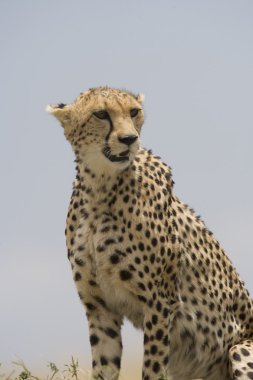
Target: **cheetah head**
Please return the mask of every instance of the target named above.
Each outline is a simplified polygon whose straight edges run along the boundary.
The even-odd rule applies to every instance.
[[[144,121],[144,115],[142,105],[143,97],[123,90],[119,90],[106,87],[93,88],[82,94],[71,104],[67,105],[65,104],[51,105],[47,107],[47,111],[55,116],[60,122],[64,129],[65,136],[72,146],[79,162],[83,162],[86,166],[97,171],[98,168],[100,172],[114,170],[118,171],[127,168],[133,160],[139,148],[140,143],[139,138],[142,125]]]

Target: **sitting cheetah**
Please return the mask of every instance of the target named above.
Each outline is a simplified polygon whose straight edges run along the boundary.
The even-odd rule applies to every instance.
[[[76,157],[76,177],[68,213],[66,233],[68,252],[79,297],[85,306],[89,326],[92,355],[92,379],[115,380],[119,377],[122,350],[121,326],[125,317],[144,332],[143,380],[186,380],[200,378],[207,380],[253,379],[253,304],[249,294],[219,243],[196,214],[174,194],[171,169],[150,151],[140,148],[140,132],[144,119],[142,96],[137,96],[129,92],[100,86],[84,92],[70,105],[61,104],[48,107],[48,111],[54,115],[62,124],[66,138],[71,144]]]

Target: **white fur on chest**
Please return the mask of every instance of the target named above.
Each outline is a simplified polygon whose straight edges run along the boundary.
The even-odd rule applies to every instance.
[[[117,266],[111,264],[109,258],[113,253],[116,247],[108,248],[103,252],[99,252],[98,247],[103,245],[106,240],[115,238],[111,231],[108,234],[100,233],[99,230],[103,224],[104,213],[96,220],[92,217],[82,222],[76,233],[76,237],[75,242],[76,246],[83,246],[86,248],[82,253],[82,257],[85,262],[88,257],[91,262],[91,267],[84,267],[83,271],[91,270],[95,276],[96,281],[103,295],[104,300],[110,309],[129,319],[135,327],[142,328],[144,315],[142,303],[130,291],[125,288],[123,283],[119,279],[119,272],[124,264],[124,260]],[[124,251],[126,248],[122,242],[116,245],[117,249]],[[96,227],[96,233],[92,232],[91,224]]]

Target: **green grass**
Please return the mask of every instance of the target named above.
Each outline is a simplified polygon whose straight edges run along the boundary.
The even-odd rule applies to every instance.
[[[63,368],[59,369],[54,362],[47,362],[47,370],[48,374],[43,377],[38,376],[32,373],[28,368],[25,363],[21,360],[12,362],[12,368],[10,372],[4,373],[4,369],[2,364],[0,362],[0,380],[90,380],[91,376],[91,371],[80,368],[79,365],[78,360],[75,360],[72,356],[70,364],[65,364]],[[157,380],[166,380],[166,376],[162,376]],[[121,380],[126,380],[126,377],[121,377],[120,376]]]
[[[59,369],[55,363],[51,362],[47,363],[47,370],[48,374],[43,377],[38,376],[30,371],[26,364],[21,360],[12,362],[12,368],[9,372],[5,373],[3,365],[0,362],[0,380],[90,380],[90,371],[81,369],[78,364],[78,360],[75,360],[72,356],[70,364],[65,364],[63,368]]]
[[[60,370],[57,365],[53,362],[47,362],[47,374],[44,376],[40,376],[32,372],[22,360],[12,362],[11,370],[5,373],[3,365],[0,362],[0,380],[91,380],[91,371],[80,368],[78,361],[72,357],[70,363],[63,366]],[[120,380],[129,380],[124,376],[120,376]],[[105,380],[112,380],[109,378]]]

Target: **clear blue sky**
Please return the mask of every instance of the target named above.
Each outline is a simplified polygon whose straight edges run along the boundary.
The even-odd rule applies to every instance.
[[[252,205],[253,183],[252,169],[253,160],[253,0],[138,0],[92,0],[59,1],[5,0],[0,3],[1,68],[0,139],[1,200],[0,271],[0,362],[8,363],[19,355],[32,367],[38,368],[49,360],[55,360],[59,365],[69,361],[71,355],[78,356],[85,365],[90,364],[87,325],[84,312],[76,294],[66,254],[64,233],[66,213],[74,175],[73,155],[60,126],[44,111],[47,103],[70,102],[82,91],[96,85],[107,85],[126,88],[135,92],[143,92],[146,97],[145,107],[147,116],[142,138],[143,145],[150,148],[173,168],[176,193],[199,213],[227,251],[253,294]],[[141,336],[128,323],[124,330],[126,363],[133,363],[135,358],[141,361]]]

